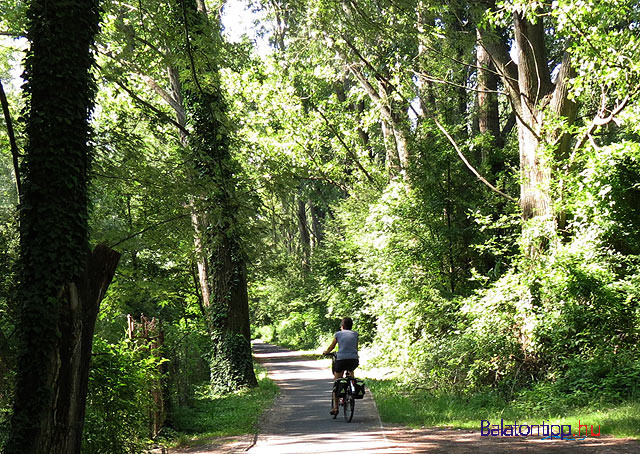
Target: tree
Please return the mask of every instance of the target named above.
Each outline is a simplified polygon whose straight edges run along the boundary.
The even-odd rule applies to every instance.
[[[20,197],[20,270],[18,296],[21,305],[18,324],[21,343],[19,350],[16,392],[10,438],[5,447],[5,453],[80,453],[93,334],[98,308],[117,266],[120,254],[100,244],[90,253],[87,223],[88,214],[87,177],[90,161],[88,117],[92,108],[94,87],[90,72],[93,62],[91,50],[98,27],[99,5],[97,0],[35,0],[29,4],[27,38],[31,42],[26,61],[26,127],[27,143],[21,170],[22,190]]]
[[[520,201],[522,216],[525,221],[536,218],[544,223],[547,234],[555,232],[556,224],[552,188],[553,159],[566,155],[569,142],[563,139],[567,127],[572,125],[577,112],[577,105],[569,96],[569,82],[574,73],[571,56],[568,52],[561,52],[561,62],[554,58],[549,62],[550,53],[546,42],[543,10],[535,7],[515,4],[511,9],[514,44],[517,56],[517,62],[512,58],[505,40],[500,38],[487,27],[479,28],[480,46],[487,52],[501,77],[517,120],[521,178]],[[495,2],[490,1],[485,3],[490,12],[495,6]],[[551,72],[557,69],[558,73],[553,83]],[[530,242],[530,253],[535,254],[535,245]],[[564,126],[558,126],[559,120]]]
[[[179,0],[174,6],[174,14],[184,34],[181,50],[180,84],[184,103],[186,124],[190,130],[187,150],[194,164],[194,176],[202,185],[205,191],[195,197],[195,208],[200,220],[202,244],[210,274],[207,284],[210,296],[206,310],[213,343],[211,378],[213,388],[218,391],[228,392],[243,386],[256,386],[257,382],[254,374],[250,342],[246,257],[241,238],[242,231],[239,216],[238,184],[237,177],[238,166],[231,155],[231,127],[227,120],[226,105],[222,92],[216,59],[217,53],[211,42],[221,44],[220,28],[211,26],[205,10],[193,0]]]

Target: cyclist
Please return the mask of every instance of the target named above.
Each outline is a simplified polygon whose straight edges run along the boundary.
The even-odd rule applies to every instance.
[[[338,352],[333,367],[334,379],[337,380],[343,377],[345,370],[348,375],[353,376],[353,371],[359,366],[358,347],[358,333],[352,330],[353,322],[351,318],[346,317],[341,320],[340,331],[336,332],[332,342],[328,348],[322,353],[326,355],[330,353],[338,343]],[[338,414],[338,399],[334,388],[333,395],[333,408],[330,413],[334,415]]]

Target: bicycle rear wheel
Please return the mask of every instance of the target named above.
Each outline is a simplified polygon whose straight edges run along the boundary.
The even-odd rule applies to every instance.
[[[345,397],[344,406],[344,417],[347,422],[351,422],[351,421],[353,417],[355,404],[355,400],[353,396],[349,391]]]

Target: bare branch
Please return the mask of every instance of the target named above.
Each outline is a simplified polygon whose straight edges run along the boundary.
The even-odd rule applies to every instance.
[[[571,161],[576,153],[586,142],[593,133],[594,133],[598,126],[603,126],[613,121],[624,109],[627,105],[632,94],[628,92],[624,99],[615,107],[611,110],[609,116],[604,116],[606,108],[601,106],[601,109],[592,121],[586,132],[581,137],[574,148]],[[633,93],[637,92],[640,86],[633,91]]]
[[[184,109],[182,105],[152,78],[143,74],[139,74],[142,79],[164,100],[178,113],[184,116]]]
[[[446,85],[452,86],[458,88],[462,88],[470,92],[483,93],[489,93],[501,95],[505,95],[505,93],[498,90],[483,90],[475,88],[470,88],[470,87],[445,80],[439,79],[417,71],[413,71],[414,74],[421,77],[426,80],[430,82]]]

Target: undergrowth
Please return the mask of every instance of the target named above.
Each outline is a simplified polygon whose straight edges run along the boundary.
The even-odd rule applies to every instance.
[[[636,397],[629,400],[603,400],[594,395],[591,401],[579,406],[574,405],[570,396],[563,397],[555,392],[548,383],[522,391],[509,400],[493,391],[468,395],[458,394],[436,393],[423,389],[415,389],[398,379],[390,379],[380,380],[368,379],[367,384],[375,398],[382,422],[393,424],[400,424],[412,427],[436,426],[480,430],[481,420],[489,420],[491,424],[500,424],[501,419],[511,425],[515,420],[519,424],[542,424],[543,420],[548,424],[568,424],[577,429],[578,423],[594,425],[595,431],[600,424],[602,435],[607,436],[640,438],[640,399]],[[547,396],[545,405],[538,405],[539,400],[543,395]]]
[[[207,385],[203,385],[202,391],[193,400],[189,406],[179,407],[173,412],[172,428],[163,428],[163,435],[167,445],[182,448],[206,443],[213,438],[242,435],[256,432],[259,417],[271,404],[278,392],[277,385],[267,377],[267,370],[256,364],[256,375],[258,379],[258,387],[253,389],[243,389],[227,395],[212,395],[206,392]]]

